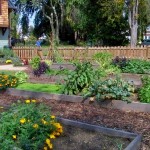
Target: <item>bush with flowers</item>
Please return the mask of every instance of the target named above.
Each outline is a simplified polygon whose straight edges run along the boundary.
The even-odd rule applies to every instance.
[[[27,150],[48,150],[53,148],[52,141],[57,137],[63,132],[62,125],[61,127],[60,123],[56,122],[55,116],[50,115],[50,109],[46,105],[39,103],[36,102],[36,100],[25,100],[24,104],[19,101],[15,104],[13,104],[9,110],[1,113],[0,122],[0,148],[3,149],[8,150],[12,149]]]
[[[11,87],[12,88],[17,86],[18,84],[18,78],[15,77],[15,76],[4,74],[0,74],[0,91],[3,90],[7,89],[5,88],[10,88]]]

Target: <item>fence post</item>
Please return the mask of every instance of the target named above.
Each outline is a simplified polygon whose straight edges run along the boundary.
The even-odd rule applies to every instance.
[[[150,59],[150,46],[147,46],[146,50],[146,54],[147,60]]]

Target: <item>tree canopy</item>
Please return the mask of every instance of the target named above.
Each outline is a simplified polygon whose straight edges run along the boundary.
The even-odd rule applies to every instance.
[[[142,35],[148,25],[150,25],[150,0],[88,0],[14,0],[14,2],[17,7],[20,14],[22,14],[20,22],[22,26],[23,34],[26,34],[29,30],[29,20],[31,16],[35,13],[34,26],[34,35],[37,37],[41,36],[43,33],[49,36],[52,35],[55,40],[59,41],[71,41],[72,44],[80,41],[93,42],[90,44],[101,45],[107,45],[112,46],[123,45],[127,45],[129,41],[128,37],[131,36],[131,43],[134,47],[137,43],[137,39],[142,39]]]

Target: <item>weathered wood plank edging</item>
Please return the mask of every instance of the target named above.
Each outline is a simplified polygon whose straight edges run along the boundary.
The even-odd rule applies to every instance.
[[[128,138],[132,140],[129,145],[124,149],[126,150],[137,150],[139,149],[142,137],[143,136],[133,133],[127,132],[122,130],[118,130],[110,128],[108,128],[96,125],[92,125],[90,124],[77,121],[61,118],[57,117],[57,120],[63,124],[65,125],[69,125],[77,127],[82,128],[93,131],[100,132],[103,134],[111,136],[116,137]]]
[[[20,96],[28,98],[43,98],[53,100],[69,101],[70,102],[81,102],[83,101],[83,97],[81,96],[72,95],[58,94],[53,94],[42,92],[37,92],[22,90],[20,90],[12,88],[8,88],[6,91],[6,93],[14,96]]]
[[[6,93],[14,96],[21,96],[27,98],[43,98],[53,100],[65,101],[72,102],[76,102],[80,103],[83,102],[85,103],[90,104],[88,103],[89,99],[88,100],[84,102],[84,101],[82,96],[71,95],[59,94],[52,94],[41,92],[35,92],[23,90],[14,89],[12,88],[8,88],[6,91]],[[145,103],[135,102],[130,103],[124,102],[120,100],[107,100],[105,101],[100,103],[101,106],[108,108],[112,108],[119,109],[125,111],[133,111],[142,112],[146,112],[150,113],[150,104]]]

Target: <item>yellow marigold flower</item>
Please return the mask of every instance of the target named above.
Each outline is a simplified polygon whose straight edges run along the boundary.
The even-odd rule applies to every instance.
[[[56,138],[54,134],[50,134],[50,138],[53,139],[55,139]]]
[[[8,63],[12,63],[12,60],[6,60],[7,65]]]
[[[56,118],[53,114],[51,117],[51,119],[55,119]]]
[[[46,139],[46,144],[50,144],[50,139]]]
[[[49,145],[48,143],[49,148],[52,149],[53,147],[54,146],[50,143]]]
[[[23,118],[21,120],[20,118],[20,123],[23,124],[27,121],[25,120],[27,119]]]
[[[32,101],[29,100],[25,100],[25,103],[28,104]]]
[[[38,124],[34,124],[33,127],[34,128],[36,129],[40,126]]]
[[[56,132],[56,136],[60,136],[60,133],[58,132]]]
[[[57,131],[60,133],[64,132],[63,131],[62,127],[61,129],[60,127]]]
[[[31,100],[32,103],[36,103],[36,100]]]
[[[48,150],[48,149],[45,145],[44,150]]]
[[[59,124],[61,123],[54,123],[53,125],[57,128],[61,128],[63,127]]]
[[[14,135],[11,137],[15,140],[17,137],[18,136]]]
[[[43,119],[41,119],[41,122],[44,124],[48,124],[46,123],[48,122]]]

